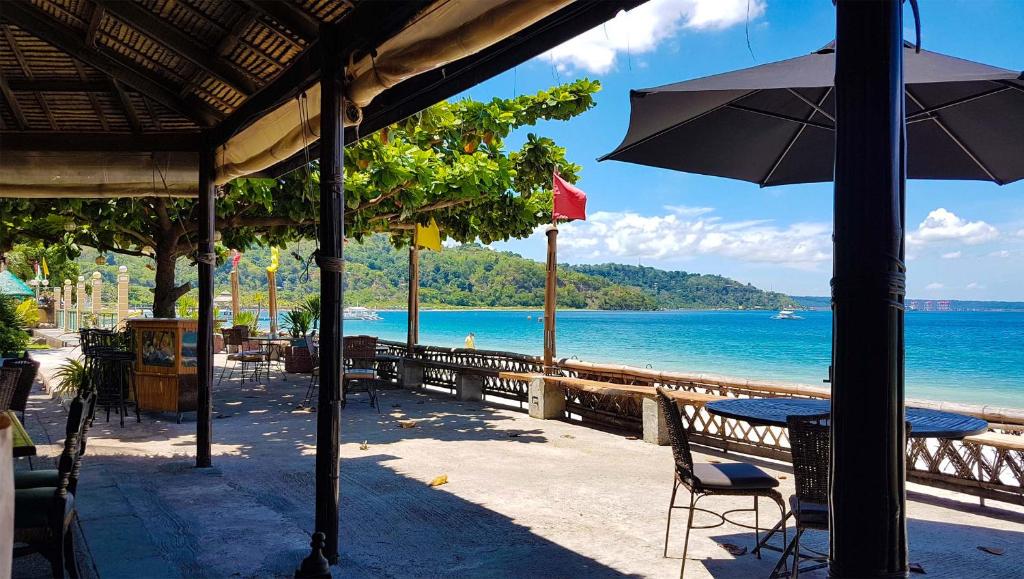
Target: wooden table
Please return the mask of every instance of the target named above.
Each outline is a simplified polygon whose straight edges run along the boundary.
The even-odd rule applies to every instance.
[[[12,435],[12,453],[13,457],[18,457],[35,456],[37,452],[36,446],[31,438],[16,415],[14,411],[6,411],[2,413],[11,421]]]
[[[811,415],[826,414],[830,412],[831,404],[830,400],[787,398],[753,398],[741,399],[737,398],[709,403],[705,406],[709,413],[727,418],[742,420],[754,425],[787,427],[786,417],[792,415]],[[908,407],[906,411],[906,420],[911,424],[911,430],[906,435],[911,438],[931,438],[958,439],[987,432],[988,423],[984,420],[970,416],[934,410]]]

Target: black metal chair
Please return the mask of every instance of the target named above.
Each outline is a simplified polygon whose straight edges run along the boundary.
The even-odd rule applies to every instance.
[[[808,555],[801,554],[800,539],[807,529],[829,531],[830,414],[787,416],[788,435],[790,443],[794,476],[795,494],[790,497],[790,515],[795,519],[795,534],[782,558],[784,562],[791,551],[793,556],[792,577],[798,577],[800,573],[827,567],[827,555],[823,553]],[[817,564],[800,568],[801,559],[812,560]]]
[[[4,367],[9,368],[20,368],[22,371],[18,379],[18,383],[9,404],[9,410],[21,412],[22,422],[25,422],[25,413],[29,396],[40,366],[40,363],[28,357],[26,352],[25,357],[14,359],[9,359],[4,362]]]
[[[97,404],[106,410],[106,421],[109,422],[111,408],[116,408],[120,421],[120,426],[123,427],[129,406],[134,408],[137,422],[142,422],[133,385],[133,369],[135,357],[133,352],[104,346],[98,348],[91,356],[93,362],[91,375],[97,397]]]
[[[259,379],[260,369],[267,358],[261,350],[246,350],[245,348],[248,343],[249,331],[248,326],[235,326],[235,327],[223,330],[226,348],[232,346],[237,348],[236,352],[228,354],[226,363],[219,376],[217,383],[218,387],[227,373],[227,380],[231,380],[236,370],[240,370],[241,380],[240,384],[244,386],[246,376],[250,374],[254,381]]]
[[[667,557],[668,542],[671,526],[672,509],[685,509],[689,511],[680,572],[682,578],[685,568],[690,530],[717,527],[727,522],[743,528],[752,528],[755,532],[755,546],[753,551],[759,559],[761,548],[768,540],[774,531],[768,533],[762,540],[759,536],[759,516],[758,499],[764,497],[772,500],[780,507],[780,515],[784,520],[786,513],[785,502],[776,488],[779,484],[778,480],[754,465],[747,463],[693,463],[686,429],[683,424],[678,407],[665,390],[657,387],[657,401],[665,417],[675,463],[673,488],[669,506],[663,555]],[[733,509],[720,513],[697,507],[697,501],[711,495],[741,496],[754,497],[754,508]],[[728,519],[729,515],[738,512],[754,512],[755,522],[753,527]],[[693,516],[697,511],[717,517],[718,521],[710,525],[693,526]],[[676,492],[681,485],[691,492],[689,506],[675,506]],[[785,526],[780,524],[784,545],[786,533]]]
[[[76,467],[81,447],[80,437],[87,414],[87,403],[80,397],[75,397],[70,406],[67,429],[70,434],[66,437],[63,451],[58,462],[58,475],[55,486],[15,489],[14,541],[15,545],[13,554],[15,558],[38,552],[48,559],[55,577],[64,577],[65,571],[74,579],[79,577],[75,552],[72,524],[76,515],[74,496],[71,486],[72,474],[77,479]]]

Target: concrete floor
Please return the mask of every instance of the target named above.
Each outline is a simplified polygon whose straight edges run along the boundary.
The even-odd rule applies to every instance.
[[[685,516],[674,519],[668,559],[662,557],[666,509],[672,487],[671,450],[617,434],[563,422],[535,420],[518,411],[494,405],[455,402],[443,394],[394,390],[381,393],[382,414],[367,406],[364,394],[356,395],[343,413],[341,486],[341,558],[335,576],[356,577],[464,576],[471,577],[678,577]],[[313,521],[315,413],[295,410],[307,390],[304,376],[290,382],[276,375],[264,385],[226,383],[215,389],[214,469],[194,469],[194,414],[176,425],[173,416],[143,415],[143,423],[106,423],[100,414],[90,435],[79,491],[80,550],[87,577],[289,577],[307,550]],[[971,497],[910,484],[908,507],[912,562],[920,564],[930,577],[1020,577],[1024,570],[1024,509],[994,502],[984,509]],[[768,551],[760,561],[748,553],[734,558],[721,544],[752,547],[752,532],[728,526],[692,533],[686,577],[765,577],[779,555]],[[63,407],[40,394],[32,398],[27,427],[39,443],[60,441],[64,418]],[[15,578],[47,576],[46,566],[26,558],[15,562]],[[768,461],[754,461],[782,479],[783,496],[792,492],[792,475],[784,465]],[[736,498],[709,498],[704,506],[723,510],[736,507]],[[777,506],[763,501],[761,524],[777,521]],[[697,460],[735,460],[711,451],[698,453]],[[64,353],[56,351],[43,361],[49,372]],[[441,474],[449,477],[446,485],[431,488],[427,483]],[[1005,549],[1001,557],[980,551],[979,546]],[[41,446],[41,454],[56,456],[59,446]],[[415,428],[400,428],[398,419],[416,420]],[[806,542],[823,548],[826,538],[819,535]]]

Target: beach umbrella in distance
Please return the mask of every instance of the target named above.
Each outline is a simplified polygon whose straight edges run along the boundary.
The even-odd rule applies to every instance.
[[[0,295],[18,298],[29,298],[34,296],[34,291],[23,281],[10,271],[4,268],[0,268]]]
[[[631,115],[627,134],[616,149],[600,158],[749,181],[764,186],[833,181],[834,152],[834,42],[809,55],[722,74],[646,89],[630,91]],[[1003,69],[923,50],[917,53],[911,44],[904,44],[904,76],[906,95],[908,178],[982,180],[1005,184],[1024,178],[1024,75],[1019,71]]]

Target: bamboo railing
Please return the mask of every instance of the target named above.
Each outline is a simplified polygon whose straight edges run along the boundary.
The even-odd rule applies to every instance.
[[[906,405],[975,416],[989,422],[991,432],[961,440],[931,439],[910,439],[907,451],[907,479],[913,482],[971,494],[979,497],[1024,505],[1024,409],[983,406],[908,398]],[[831,389],[819,386],[738,379],[717,375],[659,371],[622,365],[602,364],[562,358],[557,364],[563,375],[620,384],[670,388],[736,398],[791,397],[828,399]],[[543,361],[540,357],[508,352],[416,345],[412,357],[423,364],[425,385],[454,389],[459,366],[485,370],[484,395],[526,403],[528,383],[499,377],[499,372],[520,373],[543,373]],[[751,425],[745,422],[712,416],[701,407],[686,406],[682,410],[693,442],[715,448],[785,461],[790,460],[788,436],[784,428]],[[567,388],[567,409],[569,418],[618,428],[636,434],[642,431],[642,405],[634,399],[599,395]],[[392,355],[406,356],[406,343],[382,341]]]

